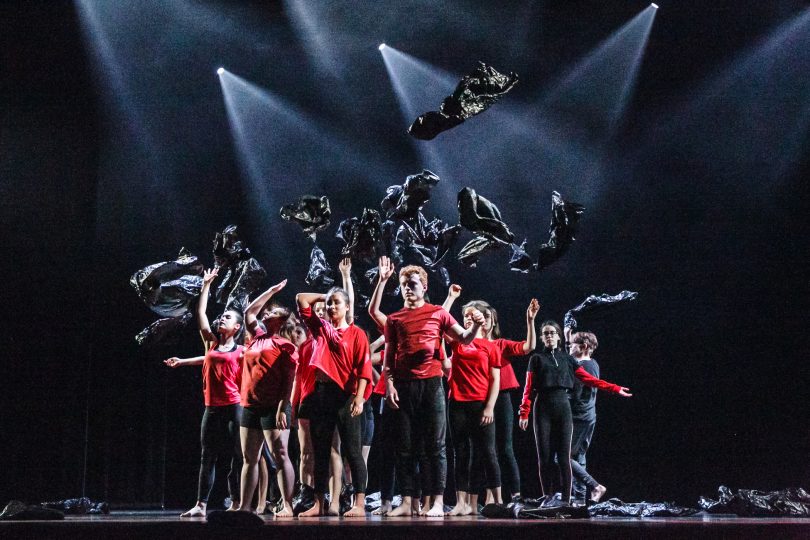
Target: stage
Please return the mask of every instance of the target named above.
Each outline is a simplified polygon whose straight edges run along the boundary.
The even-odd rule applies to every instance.
[[[63,521],[0,521],[0,535],[3,539],[22,538],[148,538],[155,540],[166,538],[181,538],[185,540],[229,537],[273,539],[305,538],[312,535],[319,538],[363,540],[368,539],[404,540],[419,535],[420,540],[457,539],[472,540],[498,538],[552,537],[557,538],[742,538],[798,539],[810,537],[810,520],[793,518],[741,518],[733,516],[700,516],[685,518],[595,518],[587,520],[498,520],[479,517],[452,518],[387,518],[373,517],[348,519],[328,518],[309,520],[264,518],[264,526],[248,529],[227,529],[214,527],[201,518],[181,519],[178,511],[119,511],[103,516],[69,516]]]

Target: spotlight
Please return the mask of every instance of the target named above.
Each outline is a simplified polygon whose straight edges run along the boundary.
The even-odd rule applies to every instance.
[[[218,75],[222,75],[224,73],[225,69],[223,67],[219,67],[216,72]]]
[[[657,4],[653,3],[651,3],[651,6],[656,9],[660,8],[659,7]]]
[[[378,46],[378,50],[382,51],[386,46],[386,44],[384,43],[382,43]]]

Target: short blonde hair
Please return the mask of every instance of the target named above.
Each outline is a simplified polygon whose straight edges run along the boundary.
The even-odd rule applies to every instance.
[[[402,268],[399,273],[399,277],[400,281],[403,277],[407,278],[414,274],[418,274],[420,281],[426,290],[428,286],[428,276],[426,271],[421,266],[415,265],[409,265]]]

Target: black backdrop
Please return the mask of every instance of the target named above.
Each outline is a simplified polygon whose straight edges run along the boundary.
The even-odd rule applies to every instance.
[[[608,151],[614,155],[604,188],[586,195],[567,185],[571,199],[585,199],[588,207],[580,237],[568,256],[542,274],[515,276],[495,256],[473,271],[454,264],[449,268],[468,298],[485,297],[499,308],[506,336],[522,337],[525,302],[534,294],[542,299],[541,317],[557,318],[591,292],[641,291],[635,305],[593,325],[602,344],[598,352],[605,378],[632,387],[633,400],[600,397],[598,427],[589,461],[598,479],[625,500],[665,499],[691,503],[720,484],[766,489],[807,484],[810,437],[807,427],[807,274],[808,148],[805,128],[790,167],[776,179],[758,170],[713,169],[704,162],[726,157],[689,153],[685,137],[668,139],[657,153],[643,147],[654,126],[677,113],[669,104],[688,97],[726,63],[787,19],[801,15],[801,2],[692,2],[662,2],[624,124]],[[269,273],[268,284],[288,275],[291,283],[281,296],[288,303],[303,284],[309,244],[293,226],[278,225],[292,251],[282,251],[262,229],[275,212],[259,217],[246,202],[250,188],[231,189],[241,178],[221,100],[213,107],[210,141],[174,158],[198,163],[175,171],[176,199],[165,198],[159,185],[145,197],[141,154],[124,160],[120,147],[132,142],[119,136],[104,104],[110,97],[94,76],[96,60],[81,37],[78,2],[4,2],[2,9],[2,135],[0,139],[0,228],[3,232],[2,299],[5,305],[0,500],[19,498],[33,501],[85,495],[121,504],[183,506],[193,501],[199,455],[200,377],[196,370],[170,371],[159,361],[172,354],[198,354],[199,341],[189,329],[178,345],[151,351],[138,350],[132,337],[153,319],[128,286],[129,275],[140,266],[172,257],[182,244],[208,261],[213,232],[235,222]],[[580,56],[646,6],[592,2],[509,3],[503,9],[522,9],[535,24],[527,26],[526,49],[538,68],[524,83],[530,89]],[[399,176],[379,179],[374,185],[343,183],[328,190],[339,219],[376,204],[387,186],[424,167],[402,137],[385,150]],[[458,72],[473,59],[509,54],[469,37],[417,36],[403,28],[396,47]],[[541,238],[548,219],[546,193],[529,209],[522,193],[509,194],[508,183],[496,200],[514,228]],[[238,8],[257,17],[253,24],[284,27],[285,8],[277,2],[248,2]],[[519,434],[516,441],[527,495],[538,492],[531,436]],[[367,95],[361,103],[383,119],[378,130],[403,130],[391,95],[378,105]],[[289,91],[315,112],[330,108],[298,80]],[[272,54],[299,59],[303,54],[285,29]],[[232,3],[201,2],[207,9],[235,9]],[[474,2],[460,2],[468,15],[479,9]],[[334,259],[337,245],[324,240],[328,254]],[[325,113],[336,129],[349,128]],[[486,191],[483,178],[468,183]],[[278,186],[287,199],[300,195]],[[808,74],[806,55],[796,57]]]

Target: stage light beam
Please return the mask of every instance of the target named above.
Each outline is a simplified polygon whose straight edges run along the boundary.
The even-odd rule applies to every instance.
[[[226,70],[222,67],[221,67],[216,70],[217,75],[222,75],[225,71]]]
[[[380,51],[384,51],[382,50],[385,49],[386,45],[385,43],[381,43],[378,47],[379,52]]]

